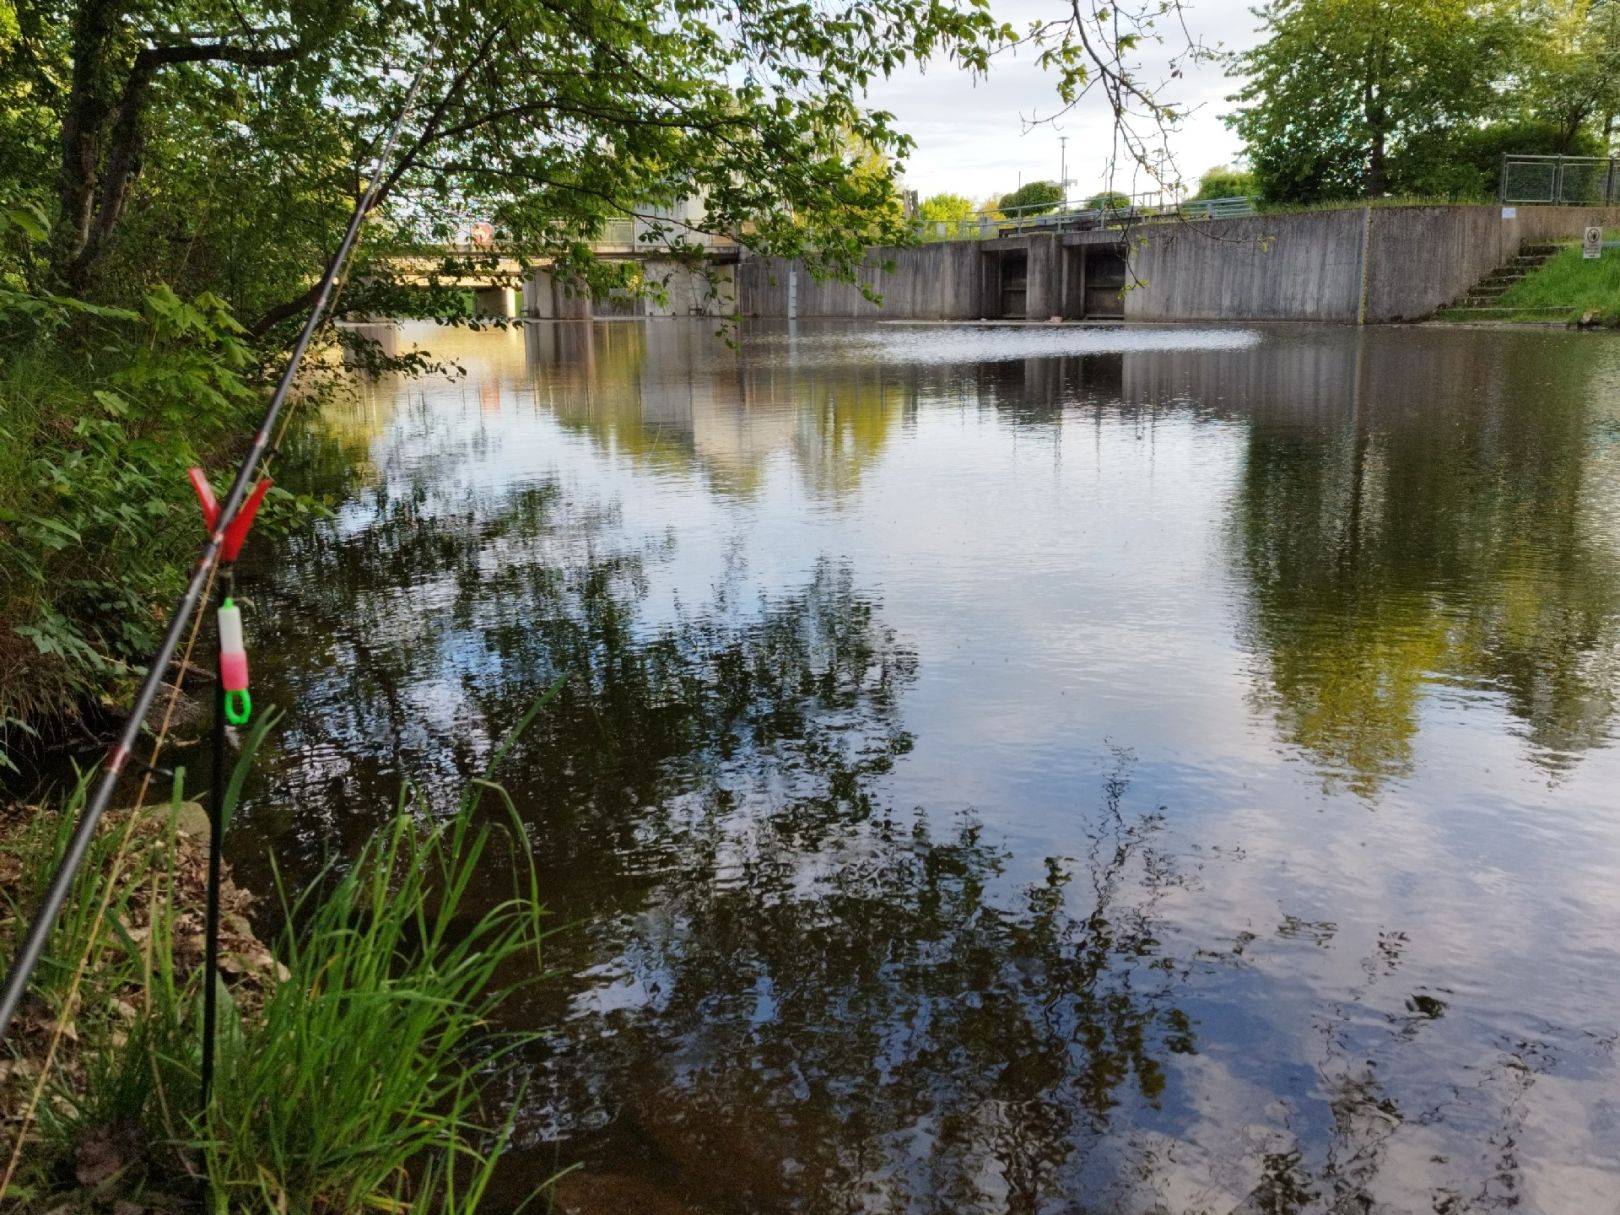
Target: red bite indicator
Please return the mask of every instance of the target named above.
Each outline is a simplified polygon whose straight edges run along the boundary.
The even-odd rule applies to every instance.
[[[240,610],[228,595],[217,612],[219,647],[219,671],[226,720],[236,726],[246,725],[251,715],[248,662],[244,643]],[[220,560],[228,566],[237,559],[262,499],[273,483],[267,478],[260,481],[243,502],[225,530],[221,544]],[[206,475],[200,467],[188,469],[188,477],[201,506],[206,526],[212,534],[219,522],[220,508]]]
[[[221,559],[226,562],[236,561],[263,497],[273,483],[269,478],[261,480],[242,503],[226,530],[221,551]],[[211,532],[218,522],[219,508],[211,485],[202,469],[194,467],[188,470],[188,477],[201,506],[206,526]]]

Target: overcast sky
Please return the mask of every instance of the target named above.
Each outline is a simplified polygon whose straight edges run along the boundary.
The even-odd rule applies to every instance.
[[[1090,97],[1057,124],[1028,125],[1031,117],[1047,117],[1058,108],[1054,79],[1034,65],[1034,53],[996,59],[989,76],[978,80],[945,65],[896,77],[872,90],[868,102],[897,115],[898,125],[918,142],[905,170],[906,184],[924,196],[947,190],[979,199],[1013,190],[1022,181],[1059,178],[1061,135],[1067,135],[1068,176],[1074,183],[1070,193],[1082,196],[1102,187],[1112,138],[1110,116],[1101,97]],[[1167,82],[1161,95],[1179,105],[1196,107],[1169,147],[1183,178],[1192,183],[1207,168],[1233,160],[1241,146],[1219,119],[1231,106],[1224,100],[1236,84],[1217,63],[1192,66],[1183,78]],[[1188,30],[1207,45],[1242,50],[1257,41],[1250,0],[1186,0]],[[993,13],[1023,32],[1033,20],[1055,18],[1068,10],[1066,0],[991,0]],[[1163,78],[1167,57],[1184,41],[1166,29],[1163,49],[1144,48],[1144,78],[1155,84]],[[1133,193],[1130,181],[1119,179],[1115,187]]]

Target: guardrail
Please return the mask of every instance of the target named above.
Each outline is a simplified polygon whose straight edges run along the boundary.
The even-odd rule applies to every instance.
[[[1128,227],[1136,224],[1185,220],[1195,221],[1256,215],[1256,198],[1246,196],[1182,201],[1159,194],[1146,194],[1100,201],[1096,197],[1082,202],[1053,203],[977,212],[957,221],[919,221],[923,237],[928,240],[981,240],[1053,231],[1086,231]]]
[[[1506,205],[1620,205],[1620,157],[1592,157],[1508,154],[1503,157],[1499,191],[1500,201]]]

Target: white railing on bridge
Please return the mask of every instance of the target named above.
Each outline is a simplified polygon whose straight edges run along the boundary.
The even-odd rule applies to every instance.
[[[1161,193],[1150,193],[1133,196],[1093,197],[1083,201],[1070,201],[982,211],[960,221],[919,221],[923,237],[928,240],[992,239],[1039,232],[1104,230],[1143,223],[1224,218],[1256,214],[1256,198],[1243,196],[1204,200],[1183,200]]]

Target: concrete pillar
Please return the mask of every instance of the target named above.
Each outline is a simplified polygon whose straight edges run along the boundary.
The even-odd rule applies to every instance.
[[[591,299],[582,286],[575,284],[571,292],[570,284],[560,281],[548,268],[534,270],[524,289],[524,313],[538,319],[591,319],[593,314]]]
[[[1062,313],[1062,255],[1061,238],[1055,235],[1039,235],[1029,238],[1028,245],[1026,306],[1025,317],[1031,321],[1043,321]]]
[[[475,288],[474,314],[480,317],[511,318],[518,316],[517,293],[513,288],[496,286]]]

